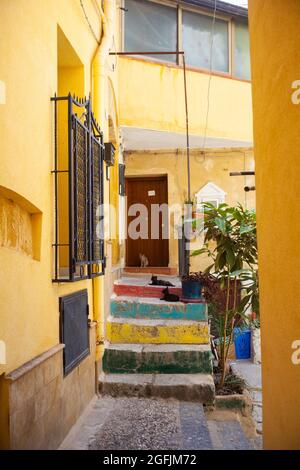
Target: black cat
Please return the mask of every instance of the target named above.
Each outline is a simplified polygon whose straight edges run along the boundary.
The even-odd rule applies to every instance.
[[[169,288],[167,286],[167,288],[162,291],[162,293],[165,295],[159,300],[163,300],[169,302],[179,302],[179,296],[175,294],[173,294],[169,292]]]
[[[168,281],[160,280],[156,277],[158,276],[152,276],[151,279],[151,283],[148,285],[160,286],[176,287],[172,284],[172,283]]]

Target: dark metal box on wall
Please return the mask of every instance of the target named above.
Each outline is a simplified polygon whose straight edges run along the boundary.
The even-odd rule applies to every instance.
[[[104,159],[105,163],[109,166],[113,166],[115,162],[115,149],[114,145],[110,142],[106,143],[105,142]]]
[[[73,369],[87,356],[90,354],[89,333],[89,322],[88,318],[89,314],[88,293],[86,289],[59,298],[60,320],[60,341],[65,345],[63,359],[64,371],[64,375],[68,374]]]
[[[125,165],[123,164],[119,164],[119,195],[121,196],[125,196]]]

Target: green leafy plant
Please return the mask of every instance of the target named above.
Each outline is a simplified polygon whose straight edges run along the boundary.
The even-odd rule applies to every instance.
[[[194,251],[191,256],[207,255],[213,263],[206,269],[206,273],[213,273],[224,294],[224,301],[221,305],[211,300],[217,307],[218,314],[215,318],[215,326],[219,333],[220,367],[221,373],[220,388],[224,387],[226,375],[226,366],[230,346],[233,341],[234,328],[237,322],[244,318],[246,309],[250,304],[258,302],[258,275],[256,280],[254,273],[257,268],[256,216],[254,212],[244,209],[240,204],[236,207],[231,207],[226,204],[221,204],[218,208],[209,203],[204,203],[204,228],[205,232],[204,245],[202,249]],[[246,281],[246,297],[241,298],[241,280]]]

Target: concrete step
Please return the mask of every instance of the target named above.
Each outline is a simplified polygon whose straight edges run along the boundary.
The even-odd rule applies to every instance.
[[[144,275],[146,274],[161,275],[173,276],[177,274],[177,270],[176,268],[164,267],[151,267],[149,266],[145,268],[137,267],[126,267],[122,270],[126,275],[126,273]]]
[[[106,344],[103,359],[103,368],[104,372],[115,373],[156,373],[179,374],[212,373],[212,357],[210,345],[185,345],[165,344],[161,345],[123,344]]]
[[[215,395],[215,388],[212,376],[205,374],[108,374],[102,373],[99,378],[99,389],[100,393],[109,395],[115,397],[121,396],[134,397],[141,397],[145,398],[149,397],[171,398],[177,399],[183,401],[197,402],[205,404],[213,404]]]
[[[106,340],[113,343],[135,344],[133,343],[144,344],[209,344],[210,340],[208,322],[201,322],[177,320],[148,320],[115,318],[111,316],[107,319],[106,330]]]
[[[123,296],[116,296],[114,293],[111,299],[110,310],[112,316],[116,318],[147,319],[162,319],[204,321],[208,321],[207,308],[207,304],[205,303],[186,304],[182,302],[168,302],[155,298],[147,298]]]
[[[133,284],[126,284],[119,281],[115,281],[114,286],[114,293],[119,296],[137,297],[156,298],[160,299],[163,296],[162,291],[166,288],[163,286],[152,286],[148,284],[143,284],[139,285]],[[180,296],[182,295],[182,291],[181,287],[169,287],[170,293]]]

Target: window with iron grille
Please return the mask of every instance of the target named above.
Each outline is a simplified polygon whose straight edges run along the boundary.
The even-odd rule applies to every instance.
[[[69,96],[51,98],[54,104],[55,160],[53,173],[54,177],[55,199],[55,237],[53,245],[54,253],[54,282],[71,282],[103,275],[105,266],[104,243],[103,195],[103,169],[104,153],[103,134],[93,115],[91,108],[91,100],[81,99]]]

